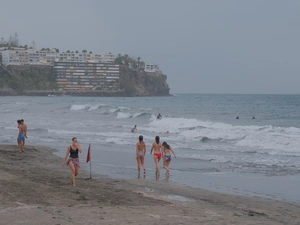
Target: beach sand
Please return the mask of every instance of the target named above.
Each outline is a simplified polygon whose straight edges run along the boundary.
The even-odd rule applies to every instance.
[[[161,181],[150,181],[142,178],[131,180],[113,179],[97,175],[98,179],[90,179],[87,171],[81,170],[76,180],[76,188],[71,185],[69,168],[61,166],[63,159],[53,154],[55,150],[44,146],[25,146],[24,152],[20,153],[16,145],[0,145],[0,224],[11,225],[17,224],[30,225],[36,225],[95,224],[207,224],[273,224],[300,224],[300,206],[287,202],[282,202],[255,197],[248,197],[222,194],[194,188],[180,186]]]

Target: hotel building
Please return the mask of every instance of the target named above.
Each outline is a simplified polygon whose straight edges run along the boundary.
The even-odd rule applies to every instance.
[[[89,62],[54,62],[53,72],[56,78],[58,85],[61,90],[107,90],[105,91],[115,90],[113,91],[119,90],[119,65],[111,63]]]

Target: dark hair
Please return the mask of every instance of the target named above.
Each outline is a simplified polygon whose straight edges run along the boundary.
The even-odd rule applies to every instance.
[[[21,120],[17,120],[17,123],[21,123]]]
[[[24,122],[24,120],[22,119],[19,121]]]
[[[141,134],[139,137],[139,141],[142,142],[143,140],[143,136]]]
[[[170,149],[170,146],[166,143],[168,142],[163,142],[162,144],[165,148]]]
[[[157,135],[155,138],[157,145],[159,143],[160,139],[159,135],[158,137]]]
[[[73,136],[72,141],[75,139],[76,139],[78,138],[74,137]]]

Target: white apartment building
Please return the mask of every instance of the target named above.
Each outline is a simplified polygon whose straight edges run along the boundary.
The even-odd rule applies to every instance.
[[[110,63],[114,63],[115,59],[114,55],[110,53],[101,55],[97,54],[81,53],[57,53],[55,49],[49,50],[43,50],[43,51],[32,49],[26,50],[4,50],[2,53],[2,63],[4,66],[13,65],[49,65],[53,66],[55,62],[97,62]]]
[[[156,64],[146,63],[145,66],[145,72],[154,73],[160,71],[158,65]]]
[[[53,65],[55,61],[56,57],[56,52],[55,50],[45,51],[40,51],[33,49],[30,49],[26,50],[7,50],[2,52],[2,63],[4,66],[13,65]]]

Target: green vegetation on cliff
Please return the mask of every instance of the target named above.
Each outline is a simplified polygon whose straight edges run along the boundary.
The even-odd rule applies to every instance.
[[[120,65],[120,89],[125,91],[126,95],[131,96],[162,96],[169,95],[169,87],[166,81],[168,77],[160,72],[148,74],[144,70],[145,63],[138,57],[137,60],[127,55],[121,56],[123,55],[119,54],[115,61],[115,63]]]
[[[58,88],[57,83],[55,78],[52,74],[52,68],[49,66],[10,66],[6,67],[0,66],[0,89],[11,89],[21,94],[25,90],[52,90]]]

